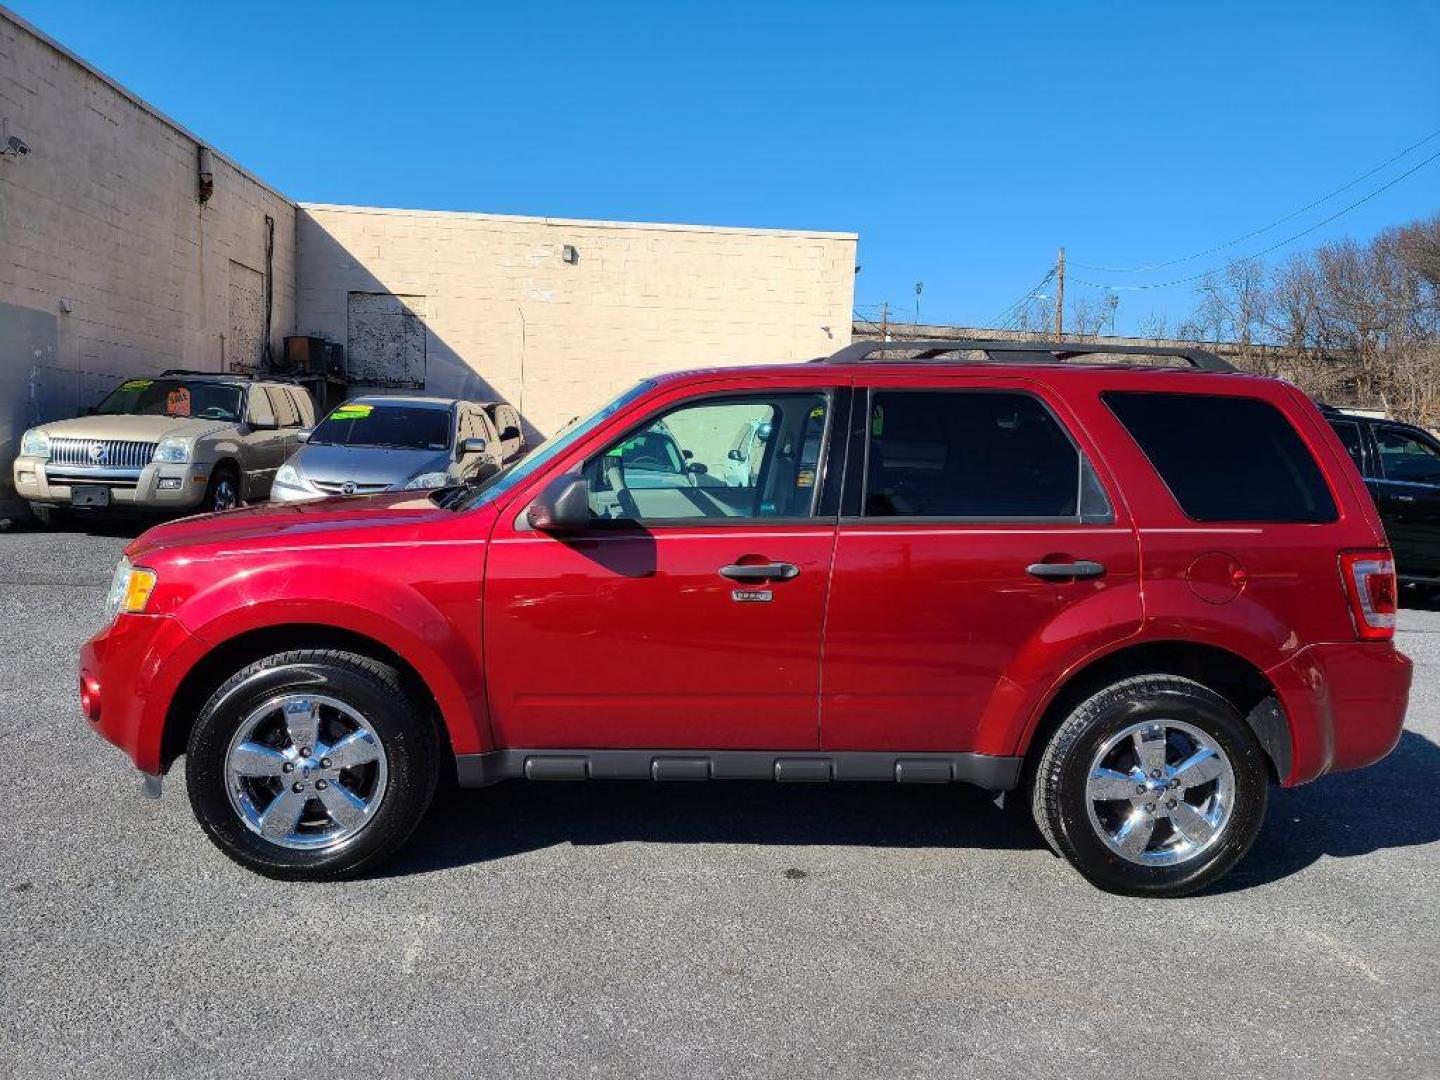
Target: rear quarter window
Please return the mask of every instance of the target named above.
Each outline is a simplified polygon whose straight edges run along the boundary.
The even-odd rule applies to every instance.
[[[1133,437],[1188,517],[1198,521],[1273,523],[1322,523],[1337,520],[1337,509],[1321,470],[1301,438],[1281,411],[1266,401],[1249,397],[1178,393],[1112,392],[1103,393],[1102,399]]]

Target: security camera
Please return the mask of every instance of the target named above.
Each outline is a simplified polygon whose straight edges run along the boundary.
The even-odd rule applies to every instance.
[[[18,157],[26,155],[30,152],[30,147],[21,139],[17,136],[12,135],[8,137],[6,148],[6,152]]]

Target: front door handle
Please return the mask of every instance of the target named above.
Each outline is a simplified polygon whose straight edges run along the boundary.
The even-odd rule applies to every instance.
[[[799,568],[789,563],[765,563],[763,564],[733,564],[721,567],[718,572],[722,576],[735,581],[757,581],[790,580],[799,575]]]
[[[1029,574],[1038,578],[1051,579],[1094,578],[1105,574],[1105,567],[1101,563],[1089,560],[1080,560],[1066,563],[1053,563],[1039,562],[1029,565],[1026,569]]]

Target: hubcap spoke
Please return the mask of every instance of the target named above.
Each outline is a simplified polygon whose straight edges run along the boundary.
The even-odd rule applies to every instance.
[[[1172,824],[1186,839],[1195,844],[1200,845],[1208,843],[1216,834],[1216,823],[1198,809],[1182,800],[1169,812]]]
[[[1155,819],[1141,810],[1135,810],[1127,817],[1118,831],[1113,834],[1112,839],[1121,852],[1134,857],[1138,856],[1146,850],[1155,829]]]
[[[1175,768],[1175,778],[1180,780],[1183,790],[1195,787],[1218,778],[1224,770],[1224,763],[1215,751],[1207,747],[1200,747]]]
[[[1132,737],[1136,753],[1141,767],[1147,775],[1153,775],[1156,770],[1164,770],[1166,763],[1166,729],[1158,724],[1136,731]]]
[[[1109,801],[1130,800],[1136,797],[1138,780],[1134,775],[1105,767],[1099,767],[1094,769],[1088,781],[1087,792],[1091,801]]]
[[[328,757],[335,769],[350,768],[369,763],[377,759],[379,752],[374,740],[365,731],[357,731],[345,736],[323,751],[325,757]]]
[[[284,714],[285,724],[291,739],[297,748],[314,748],[317,742],[319,723],[319,715],[318,706],[311,700],[302,698],[290,702],[286,705]]]
[[[282,773],[284,764],[290,759],[283,752],[252,742],[245,742],[234,748],[230,756],[230,768],[241,776],[252,777],[278,776]]]
[[[365,802],[340,784],[331,784],[317,792],[321,801],[334,820],[343,828],[351,828],[364,819],[367,807]]]
[[[269,805],[259,819],[259,823],[261,835],[274,839],[283,839],[295,831],[301,814],[307,801],[307,795],[286,788]]]

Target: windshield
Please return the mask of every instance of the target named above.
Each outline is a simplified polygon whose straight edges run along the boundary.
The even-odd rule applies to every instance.
[[[466,489],[460,497],[450,504],[455,510],[463,510],[503,496],[539,469],[585,436],[602,422],[645,393],[654,388],[655,384],[647,379],[583,419],[577,418],[558,431],[523,459],[510,465],[477,487]]]
[[[117,387],[94,410],[99,415],[147,415],[200,418],[238,423],[242,412],[242,387],[230,383],[174,378],[140,378],[128,380]]]
[[[339,406],[315,427],[308,441],[308,445],[336,445],[356,447],[378,447],[441,451],[449,448],[451,437],[451,413],[448,407],[409,406],[351,402]]]

